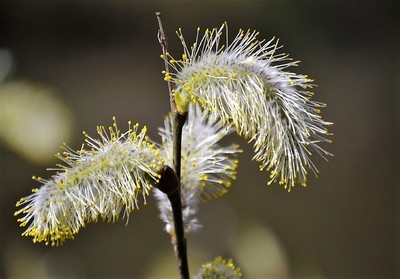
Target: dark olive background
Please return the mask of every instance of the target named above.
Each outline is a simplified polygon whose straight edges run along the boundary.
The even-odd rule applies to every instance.
[[[315,99],[329,104],[323,111],[324,119],[336,123],[332,128],[334,144],[326,148],[336,155],[328,162],[315,157],[320,173],[318,179],[311,177],[306,189],[298,187],[289,194],[278,185],[266,186],[267,174],[258,170],[258,165],[251,160],[252,148],[243,140],[233,135],[224,142],[239,142],[245,151],[240,157],[239,174],[226,198],[202,205],[200,219],[205,228],[189,236],[188,245],[193,264],[192,272],[198,267],[197,261],[209,260],[218,255],[237,258],[233,250],[247,226],[260,226],[271,233],[284,254],[284,271],[280,275],[260,274],[245,278],[399,278],[399,167],[398,163],[399,123],[399,5],[395,1],[48,1],[1,1],[0,6],[0,46],[12,49],[16,64],[13,79],[25,79],[50,85],[58,90],[58,96],[72,111],[76,120],[74,140],[67,144],[78,149],[82,140],[81,130],[94,134],[96,125],[109,125],[114,114],[121,124],[131,120],[148,126],[150,137],[157,139],[157,131],[169,109],[168,96],[161,72],[163,68],[157,37],[156,11],[162,12],[172,54],[179,56],[182,50],[174,32],[181,26],[191,43],[197,27],[217,27],[227,20],[231,36],[240,28],[258,29],[262,38],[277,36],[284,45],[283,51],[302,61],[296,72],[306,73],[316,80]],[[73,241],[68,241],[63,247],[53,248],[31,243],[31,239],[19,236],[22,231],[13,215],[16,201],[38,185],[30,179],[33,174],[47,176],[46,166],[55,164],[32,165],[0,144],[0,278],[10,275],[10,262],[21,260],[20,269],[28,268],[23,259],[44,259],[50,269],[51,278],[146,278],[152,269],[161,266],[166,259],[174,260],[168,237],[163,228],[153,199],[132,214],[128,227],[122,221],[115,224],[93,224],[82,230]],[[167,270],[161,278],[175,278]],[[254,260],[259,260],[258,251],[254,251]],[[273,262],[274,254],[266,262]]]

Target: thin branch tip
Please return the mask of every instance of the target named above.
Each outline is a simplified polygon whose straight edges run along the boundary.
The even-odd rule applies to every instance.
[[[163,57],[165,69],[165,75],[169,75],[170,71],[169,67],[168,54],[167,56],[168,50],[168,46],[167,37],[165,33],[163,23],[161,18],[161,14],[160,12],[156,12],[157,19],[159,27],[157,37],[162,50]],[[175,98],[173,92],[172,84],[168,79],[167,84],[168,90],[170,98],[170,103],[171,111],[174,112],[177,110],[176,107]]]

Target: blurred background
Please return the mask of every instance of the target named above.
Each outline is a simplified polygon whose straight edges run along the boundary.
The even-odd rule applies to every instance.
[[[261,38],[279,37],[284,46],[283,51],[302,61],[295,72],[309,74],[317,84],[315,100],[329,104],[323,112],[324,119],[336,123],[332,128],[334,145],[325,147],[336,155],[328,162],[315,157],[320,173],[318,179],[311,177],[306,189],[299,187],[288,193],[278,185],[266,186],[267,174],[258,170],[258,164],[252,161],[252,147],[233,134],[224,143],[238,142],[245,151],[240,157],[238,179],[224,198],[202,205],[199,216],[203,229],[188,236],[189,261],[192,274],[204,263],[219,255],[234,259],[246,278],[400,278],[399,239],[400,194],[399,189],[399,104],[400,70],[398,1],[91,1],[14,1],[2,0],[0,7],[0,278],[177,278],[177,269],[169,238],[165,233],[153,198],[132,215],[127,227],[122,220],[115,224],[90,224],[62,247],[54,248],[32,243],[30,238],[20,236],[23,231],[13,215],[16,202],[40,184],[30,178],[34,175],[48,177],[52,174],[45,169],[57,163],[54,156],[63,142],[78,150],[83,140],[82,129],[94,136],[96,125],[110,125],[115,115],[123,130],[128,120],[147,125],[151,139],[158,140],[157,130],[169,110],[168,96],[161,72],[163,68],[157,36],[156,10],[162,12],[172,54],[179,57],[182,49],[174,32],[181,26],[188,42],[192,42],[197,27],[218,27],[226,20],[232,37],[239,28],[259,30]]]

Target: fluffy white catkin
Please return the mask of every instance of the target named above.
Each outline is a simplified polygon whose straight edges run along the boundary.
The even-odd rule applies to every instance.
[[[64,146],[64,152],[57,155],[65,164],[53,170],[57,172],[48,180],[33,177],[43,184],[39,189],[33,189],[33,194],[27,197],[21,198],[17,205],[21,207],[15,214],[25,214],[18,220],[22,226],[28,226],[23,235],[32,236],[34,242],[43,242],[56,246],[61,244],[67,239],[73,239],[76,233],[89,222],[96,222],[99,218],[111,222],[117,221],[123,211],[123,217],[128,219],[129,213],[139,207],[139,199],[141,195],[145,203],[151,188],[157,181],[159,177],[157,173],[163,165],[164,160],[155,144],[149,141],[146,135],[146,126],[138,133],[138,125],[130,126],[127,132],[121,134],[114,119],[114,123],[108,132],[102,126],[97,129],[99,139],[94,139],[85,133],[87,148],[82,147],[78,152]]]
[[[182,213],[186,232],[195,230],[200,226],[195,217],[198,207],[200,201],[220,197],[226,193],[231,184],[231,180],[236,178],[236,170],[238,162],[235,158],[236,153],[241,152],[237,145],[233,145],[225,147],[218,146],[218,142],[232,131],[228,128],[224,128],[219,121],[210,120],[208,114],[202,112],[198,105],[189,105],[188,119],[183,128],[182,138],[181,181],[181,190],[183,211]],[[173,144],[172,123],[172,116],[170,115],[164,120],[164,128],[159,130],[162,138],[162,146],[161,153],[167,165],[172,165],[172,148]],[[172,210],[168,199],[166,195],[155,189],[155,197],[157,198],[162,220],[166,223],[166,231],[174,235],[174,229],[172,215]]]
[[[298,61],[293,61],[285,54],[279,52],[278,40],[273,39],[266,41],[257,39],[258,32],[240,30],[236,37],[229,44],[227,24],[218,29],[206,30],[202,37],[198,28],[195,44],[188,48],[181,31],[177,32],[183,46],[182,59],[176,60],[170,55],[169,62],[175,73],[165,73],[165,80],[170,80],[175,86],[174,94],[179,108],[184,111],[189,103],[200,103],[203,109],[210,111],[221,119],[224,126],[232,125],[238,134],[253,143],[255,152],[254,159],[261,163],[260,168],[271,172],[269,183],[277,181],[290,191],[297,183],[306,186],[308,169],[317,174],[317,169],[309,157],[315,152],[325,158],[331,154],[320,147],[321,143],[332,142],[325,137],[329,135],[326,127],[332,124],[323,120],[320,115],[320,109],[324,104],[312,100],[313,92],[309,91],[313,86],[312,81],[306,76],[287,71],[288,67],[297,66]]]

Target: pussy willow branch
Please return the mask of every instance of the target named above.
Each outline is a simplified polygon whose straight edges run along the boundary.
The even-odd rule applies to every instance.
[[[167,194],[172,208],[174,221],[175,235],[172,240],[177,258],[180,275],[181,279],[190,279],[187,256],[186,240],[182,215],[182,204],[180,187],[181,173],[181,154],[182,132],[183,126],[187,118],[187,114],[180,114],[177,110],[171,82],[167,80],[168,89],[170,97],[170,102],[173,119],[173,168],[178,179],[178,186],[176,190]],[[166,74],[169,74],[168,54],[168,49],[167,38],[164,30],[160,12],[156,13],[159,26],[158,39],[162,49],[164,62],[165,62],[165,68]]]
[[[159,27],[158,34],[158,39],[161,46],[162,50],[166,73],[169,74],[170,70],[169,71],[168,54],[167,56],[168,50],[168,43],[166,35],[164,30],[160,12],[156,12]],[[172,113],[177,111],[175,101],[174,95],[172,91],[172,85],[170,81],[171,80],[167,80],[167,84],[170,97],[170,104]]]

